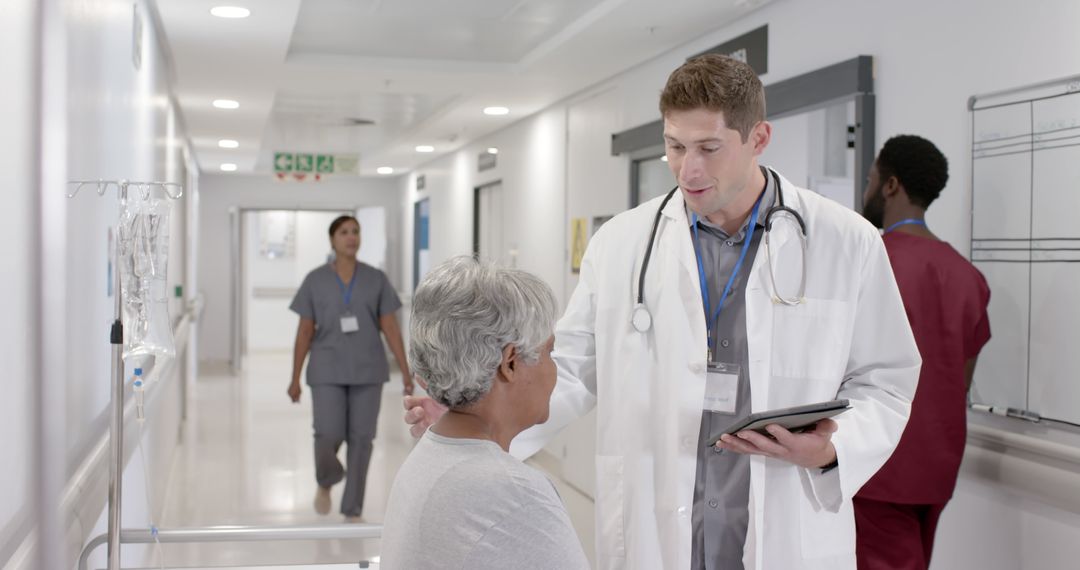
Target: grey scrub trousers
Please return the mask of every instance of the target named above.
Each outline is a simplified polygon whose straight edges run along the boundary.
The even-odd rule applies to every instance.
[[[346,483],[340,511],[344,516],[360,516],[380,405],[382,385],[389,380],[389,367],[380,333],[379,318],[399,310],[401,303],[385,274],[375,268],[358,262],[352,284],[342,282],[331,264],[319,267],[307,275],[289,308],[301,317],[315,320],[315,333],[311,346],[306,378],[312,393],[316,479],[319,486],[328,488],[344,479]],[[345,316],[355,317],[359,330],[344,333],[341,320]],[[347,443],[346,466],[342,466],[336,455],[342,443]]]

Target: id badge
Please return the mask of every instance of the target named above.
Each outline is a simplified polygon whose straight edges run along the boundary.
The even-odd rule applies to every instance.
[[[341,317],[340,321],[341,323],[341,328],[343,333],[350,333],[355,332],[359,330],[358,320],[356,316],[350,315],[346,315]]]
[[[708,366],[706,381],[706,386],[703,410],[726,414],[736,414],[738,394],[740,366],[736,364],[720,363],[713,363]]]

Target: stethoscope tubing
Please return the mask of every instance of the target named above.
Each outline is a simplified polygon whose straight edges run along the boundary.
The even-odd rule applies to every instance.
[[[657,210],[643,260],[642,267],[639,274],[638,293],[637,303],[640,305],[644,303],[644,295],[643,295],[646,272],[648,267],[663,210],[671,199],[679,189],[677,185],[667,195],[661,203]]]
[[[773,301],[787,305],[794,305],[802,302],[802,288],[805,287],[806,275],[805,258],[807,229],[802,216],[795,210],[785,205],[781,180],[776,172],[763,166],[762,171],[771,175],[774,181],[777,192],[778,205],[770,207],[765,216],[765,230],[763,236],[766,242],[766,253],[769,263],[770,279],[774,289]],[[776,284],[772,269],[771,252],[768,243],[769,237],[772,227],[772,216],[777,213],[786,213],[792,216],[800,227],[803,253],[802,281],[800,287],[800,293],[797,299],[786,299],[776,294]],[[644,306],[644,292],[645,280],[653,249],[657,235],[663,210],[679,189],[676,185],[665,197],[657,209],[639,273],[637,299],[632,320],[636,328],[641,332],[645,332],[651,325],[651,316]],[[637,320],[641,312],[641,321]],[[639,322],[646,324],[638,326]]]

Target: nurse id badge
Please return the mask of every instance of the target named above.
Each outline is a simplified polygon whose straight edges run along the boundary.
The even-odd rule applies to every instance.
[[[342,332],[347,334],[358,331],[359,329],[357,316],[346,314],[340,318]]]
[[[713,363],[708,366],[706,381],[706,386],[703,410],[726,414],[735,414],[737,406],[740,366],[735,364],[721,363]]]

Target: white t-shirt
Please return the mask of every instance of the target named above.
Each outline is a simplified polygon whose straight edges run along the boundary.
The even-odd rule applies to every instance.
[[[464,570],[547,569],[570,570],[590,568],[561,499],[553,485],[542,473],[520,462],[491,441],[442,437],[429,430],[412,451],[397,474],[388,503],[383,532],[380,568],[385,570],[460,569]]]

